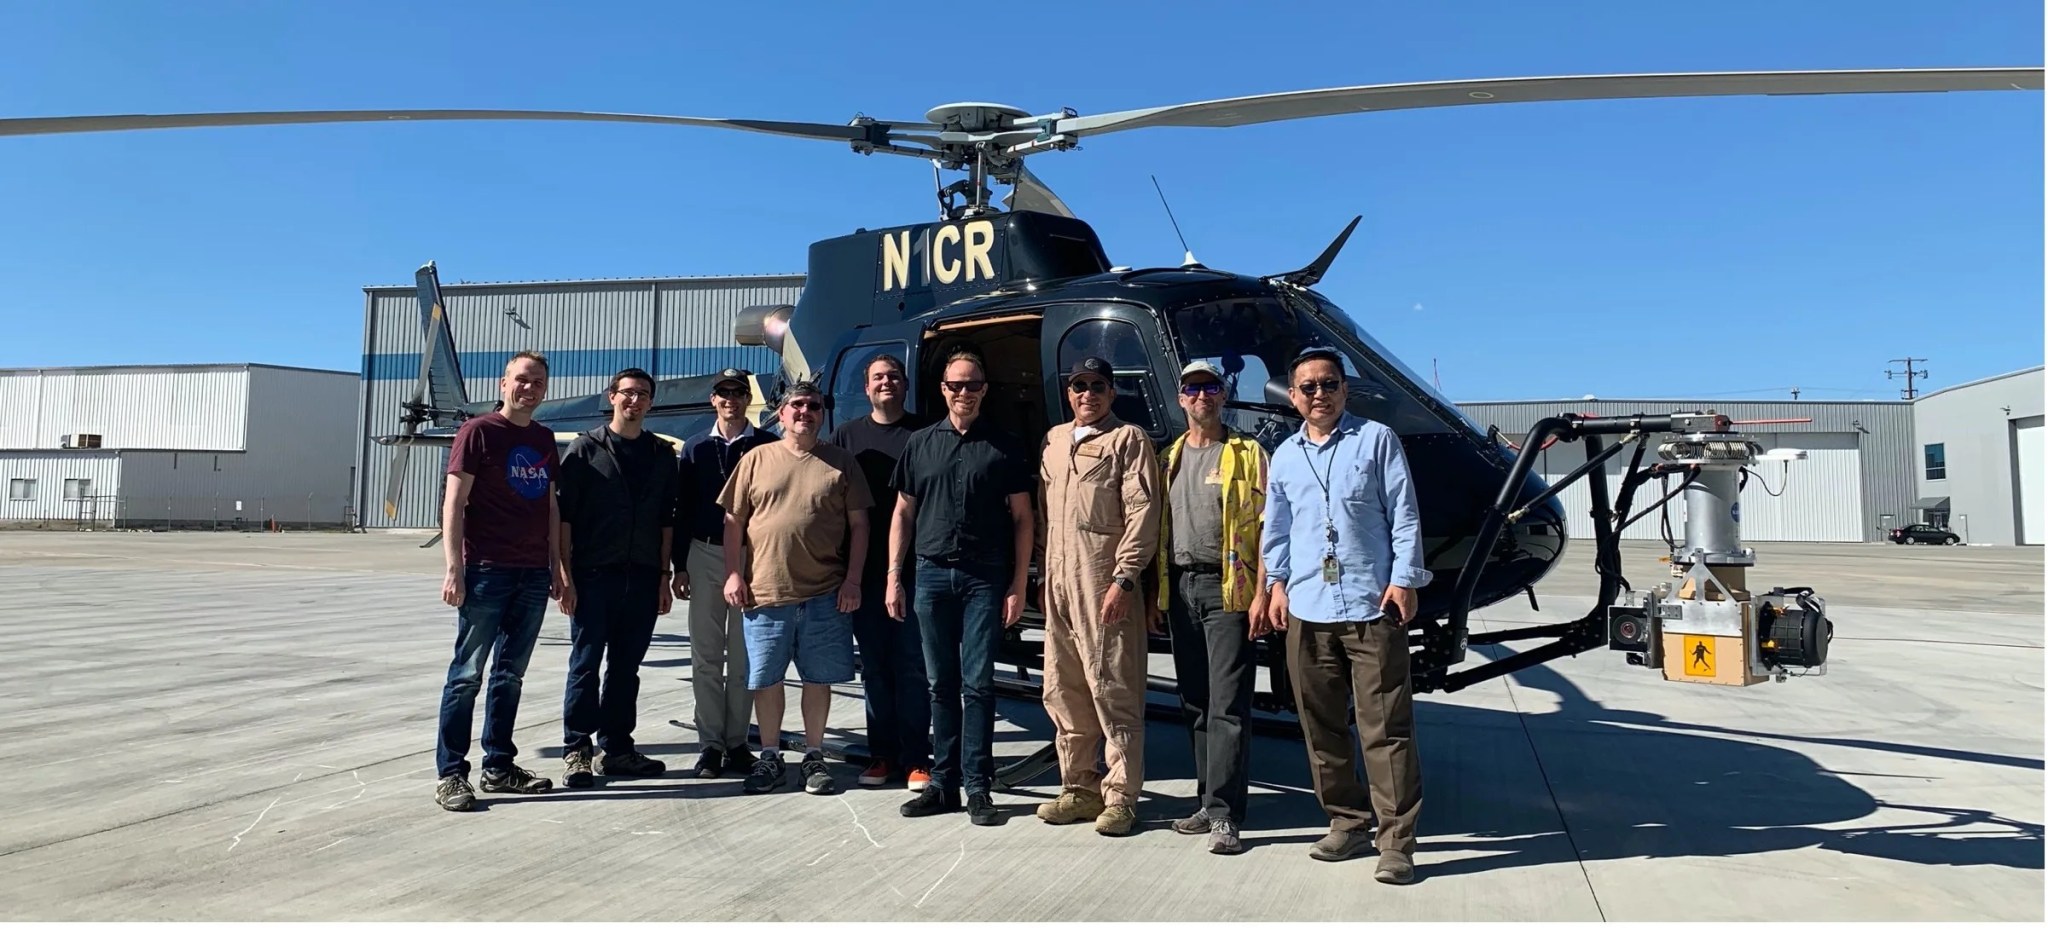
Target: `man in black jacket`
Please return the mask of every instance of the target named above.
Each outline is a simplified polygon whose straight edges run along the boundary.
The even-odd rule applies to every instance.
[[[607,395],[613,410],[611,421],[573,439],[560,467],[560,559],[570,567],[571,581],[560,601],[564,613],[571,615],[571,651],[564,704],[565,784],[573,788],[593,786],[593,770],[609,777],[652,777],[664,773],[665,765],[636,751],[633,740],[640,665],[649,647],[656,619],[671,610],[670,572],[678,477],[676,448],[642,427],[653,396],[653,377],[639,368],[629,368],[614,375]],[[610,657],[600,689],[600,661]],[[593,735],[602,756],[593,761]]]

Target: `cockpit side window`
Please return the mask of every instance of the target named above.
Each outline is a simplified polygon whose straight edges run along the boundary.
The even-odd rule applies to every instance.
[[[1111,405],[1112,413],[1123,421],[1137,425],[1156,439],[1164,436],[1163,404],[1156,391],[1153,373],[1154,361],[1137,327],[1121,319],[1094,319],[1080,322],[1068,330],[1059,347],[1056,375],[1063,385],[1066,373],[1082,358],[1093,355],[1108,361],[1115,373],[1116,397]],[[1072,409],[1063,403],[1056,422],[1072,420]]]

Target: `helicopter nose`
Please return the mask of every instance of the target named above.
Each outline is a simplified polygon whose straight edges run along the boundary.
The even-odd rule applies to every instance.
[[[1494,453],[1465,435],[1447,433],[1402,437],[1421,516],[1425,566],[1434,574],[1431,582],[1420,593],[1419,613],[1426,618],[1448,616],[1468,555],[1513,463],[1511,456]],[[1564,555],[1567,543],[1565,510],[1556,497],[1535,505],[1500,535],[1483,564],[1472,602],[1473,609],[1517,596],[1543,578]],[[1526,476],[1516,494],[1517,505],[1524,506],[1547,490],[1547,484],[1533,473]]]

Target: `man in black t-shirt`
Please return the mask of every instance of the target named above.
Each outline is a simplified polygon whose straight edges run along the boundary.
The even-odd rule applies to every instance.
[[[870,539],[862,582],[862,601],[854,619],[865,694],[870,764],[858,780],[864,786],[879,786],[899,778],[913,791],[920,792],[931,782],[930,692],[917,622],[892,619],[886,608],[887,552],[896,495],[889,482],[910,435],[927,424],[923,417],[904,412],[904,396],[908,381],[902,360],[884,353],[870,361],[864,371],[865,391],[874,409],[870,415],[835,428],[831,443],[854,454],[867,480],[875,504],[869,516]]]

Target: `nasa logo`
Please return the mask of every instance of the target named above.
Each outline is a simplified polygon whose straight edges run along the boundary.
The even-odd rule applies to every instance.
[[[994,223],[988,220],[974,220],[964,224],[939,226],[930,236],[921,252],[920,272],[925,286],[934,283],[949,285],[959,281],[993,281],[996,276],[990,257],[995,237]],[[913,256],[912,229],[881,236],[882,291],[893,290],[909,286],[911,261]]]
[[[513,448],[507,458],[506,477],[508,483],[514,491],[527,500],[540,499],[548,489],[549,477],[542,454],[525,444]]]

